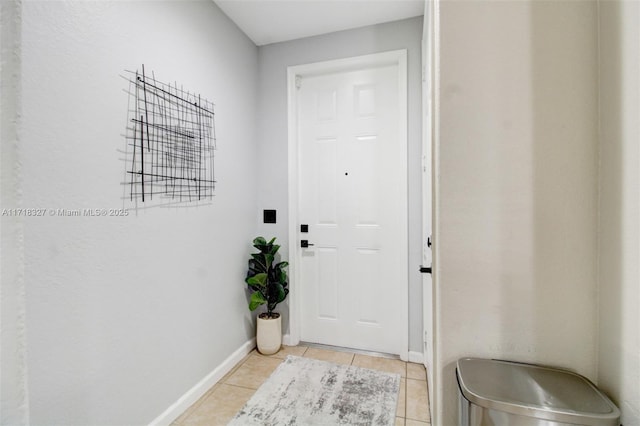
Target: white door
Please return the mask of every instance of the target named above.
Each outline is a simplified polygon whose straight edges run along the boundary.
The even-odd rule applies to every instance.
[[[406,135],[401,112],[403,96],[399,94],[399,65],[395,64],[374,68],[307,77],[298,80],[298,150],[299,156],[298,221],[309,226],[306,234],[298,228],[299,240],[306,239],[312,246],[301,248],[298,240],[300,264],[300,336],[303,341],[396,354],[405,352],[407,325],[403,319],[407,309],[407,182]]]

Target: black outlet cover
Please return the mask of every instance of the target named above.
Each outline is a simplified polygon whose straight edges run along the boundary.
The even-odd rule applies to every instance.
[[[276,210],[263,210],[263,222],[266,223],[276,223]]]

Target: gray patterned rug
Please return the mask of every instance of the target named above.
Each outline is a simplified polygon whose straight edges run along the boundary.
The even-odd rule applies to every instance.
[[[352,366],[338,365],[313,359],[290,356],[284,360],[229,424],[235,426],[261,425],[265,426],[302,425],[362,425],[391,426],[395,424],[395,416],[401,376]]]

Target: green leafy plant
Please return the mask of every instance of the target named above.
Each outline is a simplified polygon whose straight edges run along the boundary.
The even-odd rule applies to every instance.
[[[280,302],[284,301],[289,291],[287,274],[284,268],[288,265],[288,262],[276,262],[276,256],[280,246],[274,243],[276,238],[271,239],[268,243],[264,237],[258,237],[253,240],[253,245],[260,253],[253,253],[249,263],[248,273],[245,281],[252,292],[248,307],[252,311],[263,304],[267,304],[267,318],[277,318],[279,314],[274,314],[273,310]]]

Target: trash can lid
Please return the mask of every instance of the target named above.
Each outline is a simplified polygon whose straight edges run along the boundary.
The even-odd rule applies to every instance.
[[[617,426],[620,413],[619,409],[587,379],[575,373],[548,367],[504,361],[473,358],[464,358],[457,361],[457,376],[461,392],[467,400],[479,406],[509,413],[553,421],[593,426],[611,425]]]

